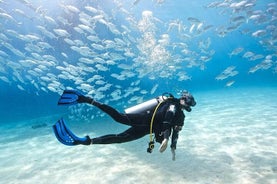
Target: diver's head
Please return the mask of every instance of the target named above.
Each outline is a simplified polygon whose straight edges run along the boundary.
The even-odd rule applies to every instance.
[[[195,106],[196,104],[196,103],[193,96],[187,91],[183,91],[180,98],[180,103],[183,109],[184,109],[189,112],[191,111],[191,107]]]

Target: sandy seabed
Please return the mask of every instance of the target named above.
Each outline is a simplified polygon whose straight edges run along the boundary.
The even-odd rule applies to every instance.
[[[172,161],[170,148],[164,154],[159,153],[157,143],[152,155],[146,152],[149,140],[148,136],[142,139],[129,143],[109,145],[78,146],[72,147],[64,146],[57,141],[52,131],[52,126],[58,118],[51,117],[45,117],[34,120],[4,124],[0,125],[1,136],[0,141],[0,183],[11,184],[78,184],[88,183],[107,184],[111,183],[126,184],[144,184],[157,183],[192,184],[277,184],[277,89],[266,88],[260,89],[251,89],[229,90],[203,92],[194,95],[197,100],[197,105],[192,112],[186,114],[185,125],[180,135],[177,147],[176,161]],[[114,132],[117,133],[127,128],[126,126],[117,124],[108,118],[103,118],[99,124],[77,123],[69,120],[68,124],[74,133],[80,136],[88,134],[92,137]]]

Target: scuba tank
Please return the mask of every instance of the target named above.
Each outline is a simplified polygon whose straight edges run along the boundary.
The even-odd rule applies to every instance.
[[[126,114],[138,114],[147,112],[146,113],[148,114],[160,103],[168,99],[173,97],[173,95],[169,93],[164,93],[162,95],[142,103],[131,107],[124,110]]]

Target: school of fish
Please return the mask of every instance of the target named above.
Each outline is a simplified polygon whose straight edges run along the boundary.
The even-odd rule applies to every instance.
[[[187,16],[179,17],[171,16],[169,21],[165,21],[150,10],[143,10],[137,15],[132,12],[136,7],[142,5],[143,1],[135,0],[128,2],[131,8],[119,0],[111,0],[112,7],[108,8],[100,1],[91,1],[87,2],[79,1],[56,1],[56,8],[59,12],[52,15],[50,10],[36,1],[26,0],[0,0],[0,81],[12,85],[16,84],[17,88],[23,91],[32,91],[37,94],[53,92],[61,94],[64,89],[70,86],[81,90],[99,100],[105,100],[109,102],[117,102],[125,98],[130,104],[142,102],[146,94],[154,94],[162,83],[154,81],[160,79],[172,83],[193,80],[193,75],[188,72],[191,68],[198,68],[205,72],[208,62],[213,62],[213,58],[218,54],[224,54],[230,58],[240,58],[241,62],[251,62],[252,66],[246,72],[250,75],[260,70],[267,70],[277,74],[277,1],[269,1],[265,6],[259,7],[257,0],[225,0],[213,1],[207,4],[203,4],[205,10],[217,12],[218,16],[227,17],[226,25],[218,25],[208,20]],[[230,53],[218,53],[212,46],[213,42],[234,33],[243,35],[255,40],[257,44],[263,48],[260,53],[248,49],[242,45],[230,46]],[[230,88],[235,82],[234,77],[241,74],[232,63],[215,76],[215,81],[225,81],[225,85]],[[166,2],[161,0],[155,0],[156,8],[166,8]],[[153,84],[149,85],[143,83],[144,78],[153,80]],[[32,83],[33,89],[29,88]]]

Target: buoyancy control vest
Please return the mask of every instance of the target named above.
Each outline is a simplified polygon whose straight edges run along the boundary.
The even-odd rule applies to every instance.
[[[156,113],[160,105],[167,100],[172,99],[176,100],[175,99],[173,95],[169,93],[165,93],[155,98],[142,103],[129,108],[125,109],[125,113],[128,114],[136,114],[145,113],[149,114],[149,113],[153,112],[150,124],[150,141],[148,145],[147,152],[150,153],[151,153],[154,148],[154,144],[153,133],[153,124]]]

